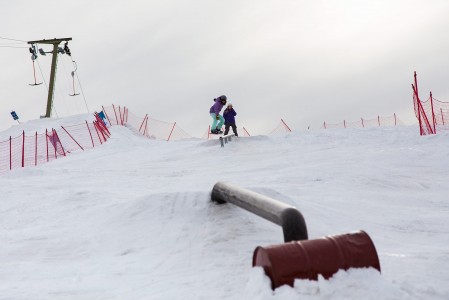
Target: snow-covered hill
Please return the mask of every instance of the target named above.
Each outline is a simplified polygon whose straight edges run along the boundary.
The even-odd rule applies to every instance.
[[[417,127],[404,127],[351,130],[325,130],[237,139],[221,149],[218,141],[195,140],[172,142],[155,141],[140,137],[125,127],[111,127],[112,137],[106,144],[85,152],[79,151],[67,157],[38,167],[15,170],[0,177],[0,299],[251,299],[449,299],[449,134],[420,137]],[[310,239],[362,229],[368,233],[376,245],[382,269],[381,275],[372,270],[353,270],[339,272],[329,281],[297,281],[294,288],[284,286],[272,293],[268,279],[260,268],[251,268],[252,255],[255,247],[283,243],[281,228],[230,204],[219,206],[210,202],[210,192],[216,181],[227,181],[294,205],[302,212],[306,220]]]

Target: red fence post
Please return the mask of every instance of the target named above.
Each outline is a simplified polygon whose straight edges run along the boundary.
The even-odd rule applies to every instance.
[[[424,121],[428,130],[432,134],[434,133],[432,127],[431,127],[425,112],[418,95],[416,72],[415,73],[415,87],[412,83],[412,88],[415,96],[416,104],[418,108],[418,118],[420,126],[420,134],[421,136],[425,134],[423,128],[422,124],[423,122]],[[422,120],[423,117],[424,120]],[[422,118],[421,117],[422,114]]]
[[[418,110],[418,117],[420,128],[420,134],[421,136],[425,133],[424,132],[422,125],[421,114],[423,111],[422,106],[420,102],[418,90],[417,78],[417,74],[415,70],[414,75],[414,86],[412,83],[412,88],[414,93],[417,104]]]
[[[97,121],[96,123],[94,122],[92,123],[97,124],[98,124],[99,128],[101,127],[103,132],[105,132],[108,137],[110,137],[110,133],[105,124],[103,119],[98,116],[100,115],[96,114],[95,116]]]
[[[100,142],[100,144],[102,144],[102,140],[99,134],[96,122],[95,121],[93,122],[94,126],[95,129]]]
[[[60,138],[59,140],[59,136],[57,132],[56,133],[56,129],[53,129],[53,140],[55,141],[55,145],[57,145],[56,140],[59,144],[59,146],[61,146],[62,154],[63,156],[67,156],[65,154],[64,146],[63,148]],[[55,150],[56,152],[56,148],[55,146]]]
[[[66,156],[66,154],[61,142],[57,133],[56,130],[52,129],[54,130],[54,139],[58,139],[56,140],[58,141],[60,146],[63,153],[63,156]]]
[[[116,119],[117,126],[118,124],[119,126],[118,122],[118,119],[116,110],[114,104],[112,104],[114,111]]]
[[[120,119],[120,123],[123,127],[123,119],[120,105],[118,108],[119,112]]]
[[[430,92],[430,99],[432,114],[432,118],[433,124],[434,134],[436,134],[436,124],[435,126],[436,121],[434,112],[433,101],[432,92]]]
[[[80,148],[84,151],[83,147],[75,140],[65,128],[61,125],[61,127],[69,136]]]
[[[143,135],[146,135],[147,134],[148,126],[148,118],[149,120],[148,116],[147,116],[145,124],[144,131]]]
[[[106,111],[102,105],[102,107],[103,111],[107,118],[110,125],[112,125],[112,124],[108,115]]]
[[[46,129],[45,137],[46,143],[46,154],[47,162],[49,161],[49,157],[48,142],[48,130]]]
[[[108,141],[107,140],[105,136],[104,131],[100,125],[98,123],[100,122],[96,121],[98,122],[94,122],[94,124],[98,129],[100,132],[102,136],[104,141]],[[101,139],[100,140],[101,142]]]
[[[55,133],[55,129],[53,127],[52,129],[52,138],[54,149],[54,154],[56,160],[57,158],[57,145]]]
[[[35,167],[37,164],[37,140],[38,134],[37,136],[37,132],[36,130],[35,139]]]
[[[23,129],[22,146],[22,167],[24,167],[25,160],[24,157],[25,141],[25,133]]]
[[[211,125],[209,125],[208,128],[208,134],[207,139],[209,140],[211,132]]]
[[[281,120],[284,125],[289,131],[290,133],[292,131],[289,127],[283,120],[282,118]]]
[[[176,122],[175,122],[170,133],[169,137],[168,137],[167,141],[169,141],[174,129],[176,125]]]
[[[90,135],[93,147],[95,147],[92,135],[90,130],[89,125],[86,119],[85,123],[86,121],[86,125]]]
[[[423,116],[424,121],[428,130],[429,132],[430,130],[430,134],[432,134],[434,133],[429,121],[422,105],[421,101],[418,101],[419,108],[420,112]],[[424,135],[424,132],[423,133]]]
[[[441,107],[440,109],[442,121],[442,125],[444,126],[445,124],[443,112]]]
[[[10,170],[12,170],[12,139],[10,135]]]
[[[140,131],[148,116],[148,114],[146,114],[139,129],[139,134],[140,132]]]
[[[412,84],[412,88],[414,96],[414,100],[416,101],[416,105],[418,113],[418,118],[420,130],[420,135],[422,136],[424,132],[423,131],[422,125],[421,114],[419,102],[419,98],[417,93],[417,89],[414,84]],[[416,70],[415,72],[415,85],[416,83]]]
[[[423,131],[422,124],[420,107],[419,103],[420,101],[419,99],[417,79],[417,74],[415,70],[414,73],[414,86],[412,83],[412,88],[414,93],[417,104],[418,110],[418,117],[420,128],[420,135],[422,136],[424,132]]]

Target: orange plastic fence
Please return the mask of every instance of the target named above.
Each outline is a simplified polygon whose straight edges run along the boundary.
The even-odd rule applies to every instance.
[[[192,137],[174,122],[174,123],[157,120],[149,117],[148,114],[142,117],[137,116],[124,107],[112,105],[107,107],[102,107],[108,122],[112,125],[117,125],[126,126],[151,139],[164,140],[171,141],[184,139]]]
[[[106,141],[109,137],[109,133],[103,124],[97,120],[91,123],[87,122],[80,124],[67,126],[63,126],[59,129],[46,130],[46,133],[37,133],[30,135],[26,135],[24,130],[20,136],[12,137],[6,140],[0,142],[0,173],[4,173],[13,169],[31,166],[35,166],[43,164],[65,156],[71,152],[78,150],[84,150],[98,146]]]
[[[276,134],[283,133],[287,133],[292,131],[288,125],[287,125],[283,119],[282,118],[280,122],[277,126],[270,134]]]
[[[349,121],[343,120],[342,122],[334,124],[323,122],[321,129],[326,129],[341,128],[339,129],[348,128],[362,128],[379,127],[394,126],[405,125],[394,113],[393,116],[389,116],[385,117],[378,116],[377,118],[369,119],[365,119],[361,118],[360,120],[354,121]]]
[[[436,128],[437,132],[440,130],[449,130],[449,102],[446,102],[438,100],[432,97],[432,102],[434,114],[434,121]]]
[[[429,98],[425,101],[421,101],[419,95],[418,90],[417,75],[414,71],[414,84],[412,84],[414,109],[415,114],[419,122],[420,134],[423,135],[434,134],[443,130],[449,130],[449,102],[441,101],[434,98],[431,91]]]

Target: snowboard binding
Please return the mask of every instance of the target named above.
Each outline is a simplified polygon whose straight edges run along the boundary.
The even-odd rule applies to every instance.
[[[211,130],[211,134],[221,134],[224,132],[220,129],[213,129],[215,130]]]

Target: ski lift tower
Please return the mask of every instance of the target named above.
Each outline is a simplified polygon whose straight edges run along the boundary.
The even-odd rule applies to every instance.
[[[60,43],[66,41],[66,42],[72,40],[72,38],[62,38],[58,39],[54,38],[56,39],[30,41],[27,43],[32,45],[35,44],[53,44],[53,48],[52,55],[53,53],[51,71],[50,77],[50,81],[48,93],[48,97],[45,118],[49,118],[51,116],[51,112],[53,99],[54,88],[57,62],[58,52],[58,47]]]

